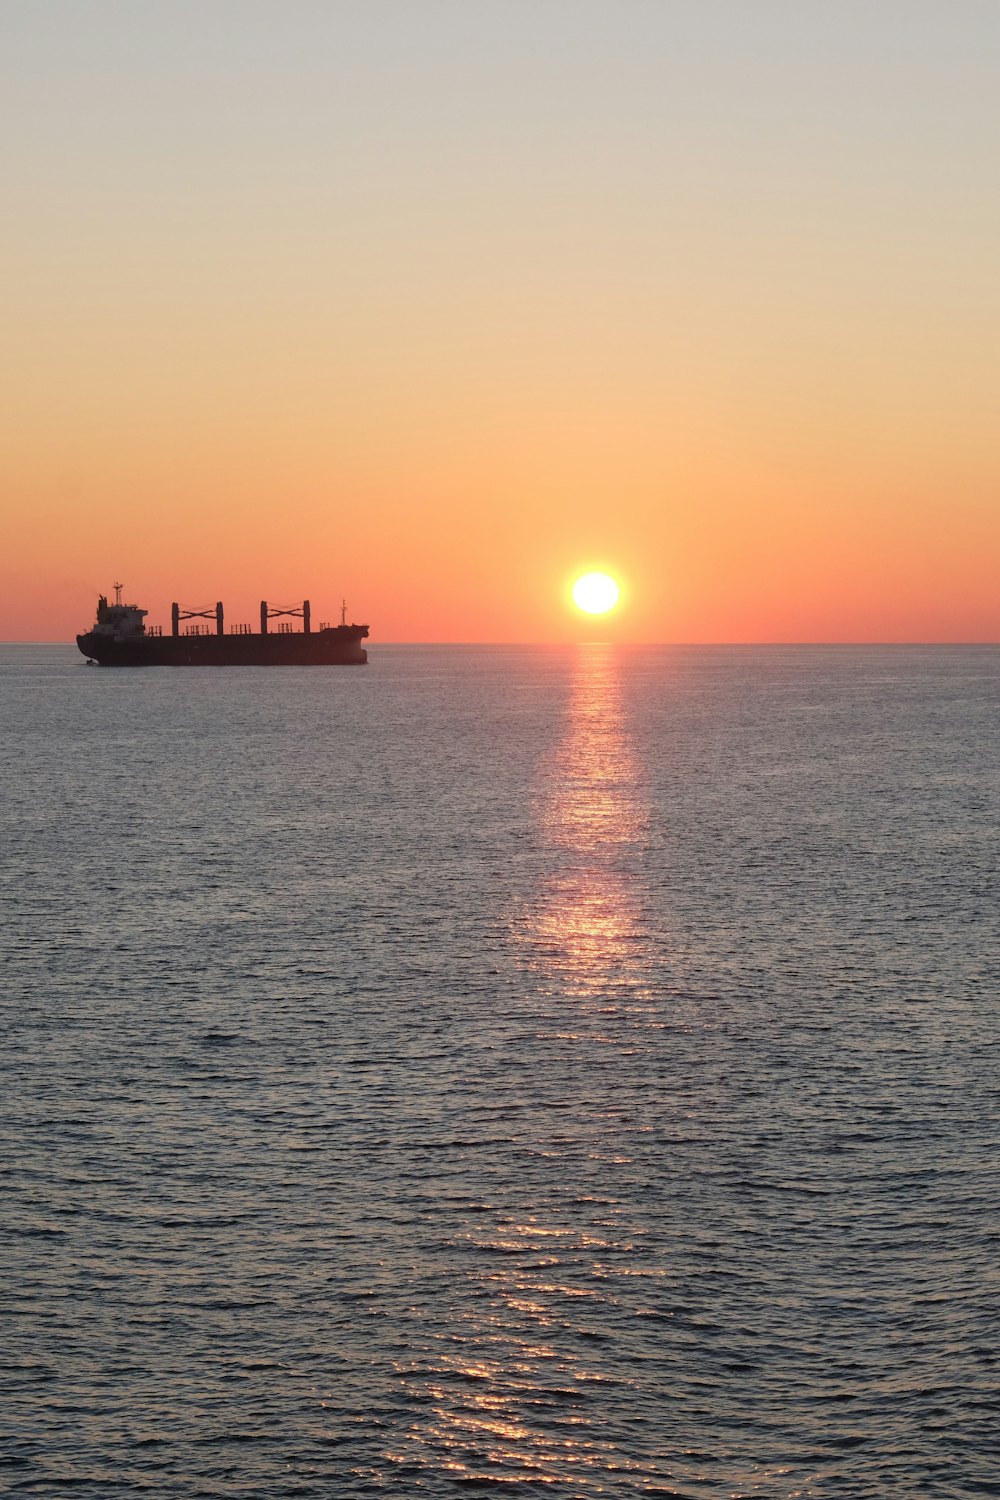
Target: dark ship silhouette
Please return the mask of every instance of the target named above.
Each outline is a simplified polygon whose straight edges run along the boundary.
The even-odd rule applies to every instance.
[[[260,633],[243,624],[225,631],[223,605],[219,601],[213,610],[181,610],[178,604],[171,605],[171,634],[145,624],[147,611],[134,604],[121,603],[122,584],[115,583],[115,602],[111,605],[103,594],[99,597],[95,625],[76,639],[82,655],[102,666],[349,665],[366,663],[367,653],[360,643],[370,633],[367,625],[347,624],[344,604],[340,625],[321,624],[318,630],[312,630],[309,600],[295,608],[270,608],[265,600],[260,603]],[[268,629],[271,621],[291,617],[302,619],[301,631],[284,622],[275,630]],[[181,628],[181,621],[214,620],[215,627],[198,625]]]

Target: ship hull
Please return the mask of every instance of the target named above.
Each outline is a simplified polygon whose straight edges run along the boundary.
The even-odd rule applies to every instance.
[[[119,639],[93,632],[77,636],[77,645],[84,656],[102,666],[125,667],[172,666],[298,666],[361,665],[367,662],[367,653],[360,642],[368,634],[367,627],[342,626],[308,633],[292,632],[216,635],[143,636],[131,640]]]

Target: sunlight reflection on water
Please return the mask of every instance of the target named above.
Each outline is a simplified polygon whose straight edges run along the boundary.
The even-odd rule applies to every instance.
[[[588,1391],[609,1382],[620,1389],[630,1383],[608,1369],[600,1343],[589,1349],[569,1337],[592,1302],[601,1317],[613,1316],[614,1300],[598,1268],[602,1257],[628,1255],[633,1247],[619,1235],[614,1199],[603,1204],[607,1235],[539,1212],[498,1218],[460,1237],[472,1261],[467,1273],[466,1312],[453,1328],[450,1347],[438,1344],[424,1367],[402,1366],[397,1371],[425,1415],[411,1425],[407,1443],[389,1455],[399,1471],[442,1472],[463,1483],[545,1483],[580,1494],[603,1488],[599,1475],[609,1470],[641,1481],[645,1468],[595,1428],[579,1406]],[[575,1001],[574,1017],[552,1035],[564,1042],[612,1042],[602,1034],[605,1010],[627,1010],[639,998],[644,1013],[651,993],[641,878],[651,818],[641,765],[630,734],[621,651],[611,645],[582,646],[575,660],[562,735],[540,768],[536,820],[548,871],[535,901],[512,925],[538,993]],[[611,1145],[600,1153],[588,1139],[588,1158],[622,1166],[632,1159]],[[532,1154],[551,1155],[540,1141]]]
[[[644,795],[640,763],[632,744],[623,694],[621,654],[613,645],[582,646],[576,661],[564,735],[545,776],[541,820],[547,844],[561,855],[529,918],[528,935],[535,952],[535,966],[551,985],[577,997],[594,997],[625,988],[634,992],[645,985],[640,884],[635,867],[648,836],[649,807]]]

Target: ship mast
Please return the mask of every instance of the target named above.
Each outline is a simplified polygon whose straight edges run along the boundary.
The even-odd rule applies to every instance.
[[[346,599],[342,600],[341,622],[342,626],[346,624]]]
[[[123,585],[116,581],[113,585],[115,592],[115,600],[116,606],[121,606],[121,594]]]

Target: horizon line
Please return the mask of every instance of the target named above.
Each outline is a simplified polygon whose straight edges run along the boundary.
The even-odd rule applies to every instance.
[[[539,640],[516,639],[512,640],[378,640],[374,646],[405,647],[457,647],[470,648],[540,647],[551,648],[599,645],[643,648],[736,649],[783,648],[853,648],[1000,647],[1000,639],[985,639],[829,640],[825,639],[811,640],[770,639],[750,640]],[[77,647],[76,639],[40,640],[13,639],[0,641],[0,646],[28,646]]]

